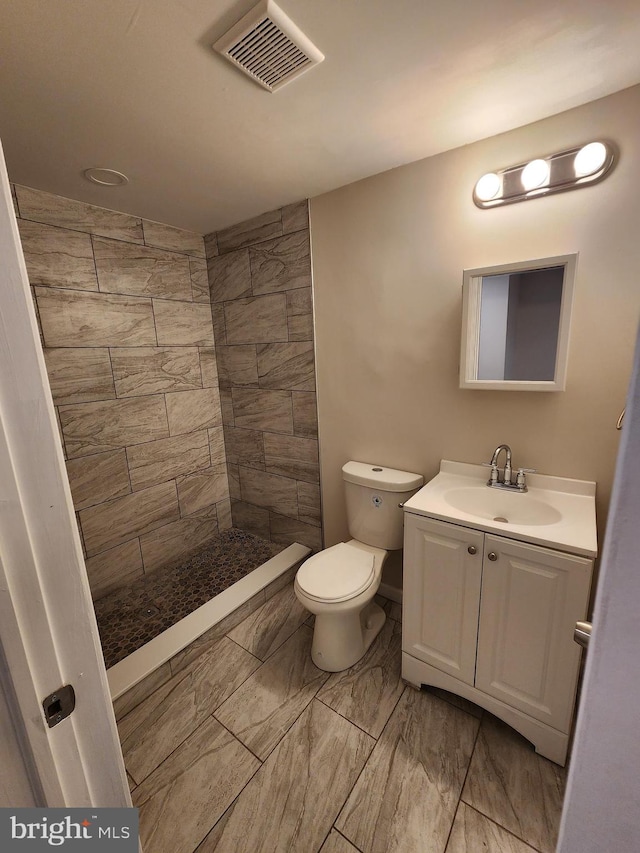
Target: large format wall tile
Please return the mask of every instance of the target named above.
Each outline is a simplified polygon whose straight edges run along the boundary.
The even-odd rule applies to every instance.
[[[289,337],[289,341],[313,341],[313,314],[311,288],[307,287],[293,290],[287,292],[287,314]]]
[[[224,432],[222,426],[212,428],[208,429],[209,440],[211,460],[212,466],[219,466],[226,465],[225,445]]]
[[[82,456],[167,437],[169,433],[164,399],[160,396],[145,397],[61,406],[59,412],[65,446],[69,457]]]
[[[168,299],[191,300],[191,283],[188,257],[159,249],[135,245],[121,241],[93,238],[94,252],[100,291],[141,296],[162,297]]]
[[[144,535],[179,518],[179,510],[175,482],[172,481],[83,510],[79,514],[87,554],[91,556],[135,537]]]
[[[112,399],[116,396],[108,348],[64,348],[45,348],[44,353],[48,376],[54,403],[58,405],[69,403],[78,403]]]
[[[280,850],[307,852],[319,850],[332,825],[337,811],[360,774],[374,743],[373,739],[315,700],[297,720],[283,740],[243,791],[230,811],[218,834],[214,829],[210,845],[207,838],[197,853],[237,853],[242,850],[263,853]]]
[[[151,299],[105,294],[36,287],[37,302],[45,343],[49,347],[156,346],[156,339]]]
[[[20,236],[29,278],[30,284],[73,289],[97,291],[98,287],[90,235],[29,221],[19,220]]]
[[[178,303],[167,300],[153,299],[153,305],[158,345],[187,345],[212,346],[214,342],[210,305],[206,304],[179,302]]]
[[[213,348],[201,348],[199,350],[201,374],[203,387],[207,388],[218,387],[219,383],[218,374],[218,367],[216,357],[216,350]]]
[[[181,253],[195,256],[199,258],[205,258],[204,238],[199,234],[148,220],[142,220],[145,244]]]
[[[309,228],[309,222],[308,201],[307,199],[285,206],[281,210],[283,234],[287,234]]]
[[[318,443],[315,439],[310,439],[280,434],[264,433],[264,459],[267,472],[313,483],[319,482]]]
[[[302,391],[315,391],[315,376],[313,342],[291,342],[258,345],[258,366],[259,384],[261,388],[270,389],[286,389]]]
[[[184,518],[163,526],[140,537],[145,571],[151,571],[161,567],[165,564],[186,556],[204,546],[219,531],[215,514],[212,516],[206,515]]]
[[[142,576],[144,572],[139,540],[136,538],[100,553],[93,557],[88,558],[85,562],[93,599],[96,600],[102,596]]]
[[[116,450],[68,460],[66,464],[74,505],[76,511],[128,494],[131,492],[125,449]]]
[[[207,432],[204,430],[186,435],[162,439],[128,447],[126,452],[133,491],[137,491],[148,487],[200,469],[208,468],[210,464],[209,442]]]
[[[126,348],[111,348],[110,354],[117,397],[123,397],[147,395],[170,391],[201,389],[202,381],[198,349],[194,347],[148,347],[140,348],[128,347]]]
[[[291,397],[291,393],[287,391],[258,390],[241,388],[232,388],[233,423],[238,427],[293,434],[293,419]]]
[[[213,428],[221,425],[221,414],[218,388],[206,388],[201,390],[173,392],[165,395],[170,435],[178,435],[204,429]]]
[[[219,302],[252,296],[251,279],[248,248],[216,257],[209,262],[209,282],[212,302]]]
[[[320,527],[321,525],[321,506],[320,487],[316,484],[304,482],[297,482],[297,489],[299,516],[300,521]]]
[[[270,539],[270,532],[269,511],[261,507],[239,500],[232,500],[232,516],[235,526],[248,531],[255,535],[266,539]]]
[[[212,467],[179,477],[176,479],[181,516],[185,517],[199,512],[225,499],[228,495],[228,482],[225,464],[216,468]]]
[[[258,387],[258,368],[256,347],[255,343],[246,345],[239,345],[218,347],[220,382],[221,387],[228,388],[236,386]]]
[[[297,514],[297,493],[295,481],[287,478],[265,473],[256,469],[240,467],[239,473],[242,499],[250,503],[296,518]]]
[[[297,435],[311,437],[317,437],[318,433],[318,429],[316,399],[315,393],[297,391],[292,393],[294,433]]]
[[[240,299],[224,303],[224,310],[226,333],[226,341],[227,345],[240,344],[278,342],[288,341],[288,332],[285,294],[272,294],[267,296],[259,296],[254,298]]]
[[[271,541],[287,545],[297,542],[305,545],[315,551],[322,550],[322,532],[320,528],[282,513],[282,508],[270,513],[270,521]]]
[[[17,185],[16,190],[21,218],[63,227],[136,243],[142,243],[143,238],[141,220],[133,216],[109,210],[44,192]]]
[[[225,436],[227,459],[229,463],[265,470],[265,453],[264,438],[266,434],[261,431],[230,427],[226,427]]]
[[[252,275],[252,288],[254,295],[311,286],[311,265],[308,232],[301,231],[250,247],[250,259]]]
[[[207,267],[205,259],[201,258],[189,257],[189,265],[191,281],[192,300],[195,302],[210,303],[210,296]]]
[[[219,253],[221,254],[253,244],[282,234],[282,223],[280,209],[268,212],[217,232],[217,242]]]

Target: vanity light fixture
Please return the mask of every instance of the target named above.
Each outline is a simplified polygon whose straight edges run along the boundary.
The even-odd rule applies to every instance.
[[[592,184],[602,180],[609,172],[615,163],[615,153],[613,147],[607,142],[595,141],[582,146],[576,147],[543,157],[534,159],[527,163],[487,173],[478,180],[473,191],[473,202],[482,209],[535,198]]]

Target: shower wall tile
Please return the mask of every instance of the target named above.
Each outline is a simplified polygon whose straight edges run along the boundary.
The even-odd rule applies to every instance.
[[[300,231],[295,233],[251,247],[250,254],[252,290],[255,295],[311,286],[311,267],[308,231]]]
[[[118,397],[143,396],[173,391],[198,389],[202,387],[202,379],[198,349],[194,347],[151,347],[139,348],[130,347],[126,348],[111,348],[110,353],[116,392]]]
[[[228,476],[230,497],[232,501],[237,500],[241,500],[240,478],[239,471],[239,466],[235,464],[227,464],[227,472]]]
[[[240,299],[224,303],[224,310],[226,333],[226,341],[227,345],[236,344],[262,343],[286,341],[288,337],[288,332],[285,294],[270,294],[272,295]]]
[[[288,317],[289,341],[313,341],[313,314],[302,314]]]
[[[287,478],[240,466],[239,471],[242,500],[274,511],[293,518],[297,518],[297,491],[295,481]]]
[[[192,300],[195,302],[210,303],[210,295],[206,260],[202,258],[189,257],[189,265],[191,280]]]
[[[270,521],[271,541],[288,545],[297,542],[307,546],[314,551],[322,550],[322,532],[320,528],[277,512],[270,512]]]
[[[184,345],[213,346],[214,342],[210,305],[154,299],[153,306],[158,345]]]
[[[292,392],[292,398],[293,412],[294,434],[309,437],[318,437],[317,419],[316,394],[305,392]]]
[[[313,341],[313,315],[311,289],[309,286],[304,288],[300,288],[287,292],[287,314],[289,337],[289,341]]]
[[[256,344],[240,345],[219,347],[219,369],[220,385],[226,389],[236,386],[258,387],[258,366]]]
[[[37,287],[35,291],[45,344],[49,347],[88,347],[157,345],[151,299],[144,298]]]
[[[264,457],[267,472],[312,483],[319,483],[318,444],[316,440],[278,434],[264,433]]]
[[[216,350],[213,348],[200,348],[199,353],[202,384],[204,388],[213,388],[218,387],[219,383],[218,374],[218,366],[216,356]]]
[[[211,296],[211,302],[219,302],[252,296],[250,266],[248,248],[218,256],[209,262],[209,281]]]
[[[176,478],[180,511],[182,517],[190,516],[224,500],[228,496],[229,490],[226,469],[226,465],[212,467]]]
[[[221,388],[219,392],[220,396],[221,410],[222,420],[224,425],[229,425],[234,426],[235,420],[233,405],[232,392]]]
[[[178,254],[144,246],[138,246],[119,241],[93,237],[93,243],[96,266],[100,291],[140,296],[150,296],[178,300],[191,300],[191,283],[188,257]]]
[[[233,387],[232,392],[233,414],[233,425],[244,428],[286,433],[293,433],[293,419],[291,399],[291,392],[280,390],[264,390],[240,388]]]
[[[131,488],[125,450],[117,450],[69,460],[66,464],[74,505],[76,511],[131,493]]]
[[[299,520],[308,524],[321,527],[321,502],[319,485],[305,482],[297,482],[297,490],[299,513]]]
[[[265,466],[265,446],[264,439],[269,435],[259,430],[255,430],[227,427],[225,431],[225,438],[228,462],[264,470]]]
[[[122,240],[134,243],[142,243],[143,239],[141,219],[128,214],[120,213],[22,186],[16,184],[16,190],[21,218]]]
[[[65,445],[69,458],[88,455],[121,447],[168,437],[169,433],[165,404],[162,396],[145,397],[61,406],[59,410]]]
[[[208,430],[210,453],[212,466],[218,466],[225,465],[227,461],[225,450],[225,439],[222,425]]]
[[[304,200],[284,207],[281,210],[283,234],[299,231],[310,228],[309,227],[308,200]]]
[[[80,511],[81,526],[88,555],[92,556],[135,537],[147,534],[179,518],[179,509],[175,482],[171,481]]]
[[[144,565],[145,571],[152,571],[163,566],[169,562],[183,558],[190,552],[194,552],[205,545],[210,539],[218,533],[217,519],[215,515],[193,516],[189,518],[184,518],[161,527],[140,537]]]
[[[199,390],[185,391],[169,393],[165,396],[170,435],[180,435],[221,425],[220,395],[217,388],[207,388]]]
[[[205,249],[203,237],[196,233],[180,229],[167,225],[143,219],[142,223],[144,236],[144,241],[147,246],[153,246],[205,259]]]
[[[38,285],[71,289],[98,291],[98,285],[90,235],[66,229],[28,221],[20,220],[18,224],[29,280],[32,285]]]
[[[168,438],[128,447],[126,451],[132,488],[134,492],[210,466],[209,442],[207,432],[204,430],[183,436]]]
[[[230,499],[227,497],[216,504],[219,531],[223,531],[229,529],[233,526],[232,518],[231,503]]]
[[[53,400],[56,405],[87,402],[114,399],[116,395],[108,348],[66,348],[44,348],[44,354]]]
[[[225,345],[227,343],[226,336],[226,327],[224,311],[224,304],[211,304],[211,311],[213,326],[215,342],[217,346]]]
[[[270,539],[269,510],[244,501],[238,500],[232,502],[232,513],[235,526],[248,531],[255,535],[265,539]]]
[[[277,343],[257,346],[259,384],[261,388],[272,389],[288,389],[296,391],[315,391],[315,370],[313,346],[313,342],[292,342],[288,343]]]
[[[281,235],[282,231],[282,225],[281,210],[277,210],[268,212],[217,232],[217,241],[219,253],[221,254]]]
[[[214,232],[204,236],[204,241],[205,255],[207,260],[211,259],[215,257],[219,254],[217,238],[217,233]]]
[[[126,583],[130,583],[144,574],[140,545],[139,540],[136,538],[89,558],[85,562],[93,599],[96,600]]]

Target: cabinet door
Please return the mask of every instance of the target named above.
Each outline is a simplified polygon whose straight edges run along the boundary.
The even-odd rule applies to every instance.
[[[585,617],[593,565],[591,560],[486,534],[483,573],[476,679],[477,688],[559,730],[568,732],[574,701],[581,649],[572,641],[575,622]]]
[[[481,583],[483,534],[463,527],[406,513],[403,585],[403,651],[471,685],[474,681],[480,588]]]

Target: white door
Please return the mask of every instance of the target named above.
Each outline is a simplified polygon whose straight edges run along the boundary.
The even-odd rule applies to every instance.
[[[15,731],[36,802],[43,806],[126,806],[131,804],[111,703],[93,608],[36,322],[3,155],[0,148],[0,679],[11,708]],[[68,683],[75,689],[76,707],[72,714],[50,729],[45,722],[42,700]],[[11,807],[33,804],[29,802],[12,802]]]
[[[480,690],[555,728],[568,733],[573,708],[581,649],[572,641],[575,622],[585,618],[591,580],[592,560],[487,534],[485,540],[480,618],[475,686]]]
[[[403,651],[471,685],[474,681],[482,564],[483,533],[460,526],[430,519],[410,513],[405,513],[403,616]]]

